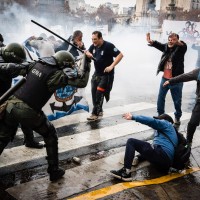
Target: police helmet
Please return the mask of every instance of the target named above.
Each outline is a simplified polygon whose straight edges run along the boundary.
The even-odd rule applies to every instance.
[[[3,46],[3,50],[2,54],[3,58],[6,62],[21,63],[25,61],[26,59],[26,53],[23,46],[18,43],[11,43],[9,44],[4,47]]]
[[[60,51],[59,51],[52,56],[56,59],[56,60],[59,67],[62,68],[74,68],[75,63],[75,59],[72,54],[66,51],[62,50]]]

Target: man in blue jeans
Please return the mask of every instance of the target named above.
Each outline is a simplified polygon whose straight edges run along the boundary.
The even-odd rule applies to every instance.
[[[179,126],[180,124],[180,119],[182,115],[181,105],[182,103],[182,93],[183,83],[178,83],[165,87],[163,87],[164,82],[172,78],[184,73],[184,56],[187,50],[187,46],[185,42],[179,40],[179,35],[175,33],[171,33],[168,37],[168,43],[163,44],[157,41],[153,41],[150,37],[150,33],[147,33],[147,42],[150,44],[148,45],[154,47],[162,52],[163,52],[161,59],[158,66],[157,73],[157,75],[160,71],[164,71],[163,76],[161,80],[159,92],[157,102],[157,109],[158,115],[164,114],[165,112],[165,100],[168,90],[170,90],[174,104],[175,110],[175,114],[174,112],[175,118],[175,125]]]
[[[131,181],[132,179],[131,172],[131,168],[133,161],[135,157],[135,151],[140,153],[137,159],[142,160],[146,160],[153,164],[163,171],[168,171],[172,163],[174,155],[174,147],[176,147],[178,143],[178,140],[175,127],[173,125],[173,120],[168,114],[163,114],[157,117],[150,117],[138,115],[132,115],[131,113],[127,113],[123,115],[123,119],[130,120],[134,120],[139,123],[147,125],[154,129],[155,129],[153,141],[153,145],[147,142],[133,138],[129,138],[126,144],[126,147],[124,161],[124,167],[119,170],[112,170],[111,173],[113,176],[124,181]],[[170,142],[168,138],[161,133],[163,132],[170,137],[169,138],[173,141],[174,145]]]

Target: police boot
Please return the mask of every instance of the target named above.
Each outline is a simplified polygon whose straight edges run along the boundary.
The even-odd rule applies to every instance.
[[[31,139],[26,137],[25,136],[24,143],[26,147],[40,149],[44,147],[44,145],[36,141],[35,140],[33,136]]]
[[[29,140],[25,139],[24,142],[25,146],[31,148],[41,149],[45,146],[44,145],[34,140],[34,138],[31,140]]]
[[[44,139],[46,146],[47,157],[46,158],[48,162],[48,167],[47,172],[48,172],[50,177],[50,181],[55,181],[59,179],[65,174],[65,170],[61,168],[58,167],[58,146],[57,135],[56,137],[55,133],[49,133],[48,137]]]
[[[24,143],[26,147],[40,149],[44,147],[44,145],[36,141],[35,142],[33,131],[30,129],[26,127],[22,126],[21,127],[21,128],[24,134]]]
[[[61,178],[63,178],[61,177],[65,174],[65,170],[61,168],[58,167],[58,161],[52,160],[48,160],[48,166],[49,164],[47,171],[48,172],[50,177],[50,181],[55,181]]]

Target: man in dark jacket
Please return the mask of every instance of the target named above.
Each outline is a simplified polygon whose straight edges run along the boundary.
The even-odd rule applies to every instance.
[[[172,85],[178,83],[192,81],[197,81],[196,96],[197,94],[196,103],[192,111],[192,114],[187,127],[187,141],[190,145],[192,144],[192,140],[197,127],[198,125],[199,127],[200,119],[200,68],[198,68],[190,72],[180,75],[169,80],[164,83],[163,86],[166,87],[169,85]]]
[[[170,90],[174,104],[175,110],[176,110],[174,114],[175,116],[175,125],[180,125],[180,119],[182,115],[181,105],[182,103],[182,93],[183,83],[179,83],[171,85],[172,86],[163,87],[163,83],[171,78],[179,75],[184,73],[184,56],[187,50],[187,46],[185,42],[179,40],[179,38],[178,34],[172,33],[169,35],[168,39],[168,43],[163,44],[157,41],[153,41],[150,37],[150,33],[147,33],[147,42],[150,44],[148,45],[154,47],[163,52],[159,65],[158,64],[157,75],[160,71],[164,71],[163,76],[161,80],[159,92],[157,102],[157,109],[158,115],[165,113],[165,100],[168,90]]]
[[[60,178],[64,175],[65,171],[58,167],[58,141],[56,129],[49,121],[42,111],[42,108],[50,98],[56,89],[63,87],[70,83],[70,81],[76,83],[76,80],[81,79],[83,87],[87,86],[88,78],[84,79],[84,75],[79,76],[78,71],[75,66],[74,57],[69,52],[63,51],[59,51],[54,56],[42,58],[40,60],[25,66],[10,63],[0,67],[0,76],[4,76],[9,73],[13,78],[17,75],[26,75],[26,82],[8,99],[5,115],[0,122],[0,155],[10,140],[15,136],[17,129],[19,123],[27,126],[38,133],[43,137],[45,144],[47,154],[48,168],[48,172],[50,176],[50,180],[54,181]],[[88,65],[87,60],[85,60],[85,65]],[[76,85],[77,87],[81,86]]]
[[[85,50],[85,48],[84,44],[82,40],[83,36],[83,33],[79,30],[77,30],[72,33],[74,34],[70,36],[67,40],[69,42],[72,44],[73,44],[79,48],[83,50]],[[78,50],[74,47],[70,45],[66,42],[63,42],[60,46],[55,49],[55,52],[62,50],[65,50],[70,52],[74,57],[78,57],[80,55],[80,51]]]

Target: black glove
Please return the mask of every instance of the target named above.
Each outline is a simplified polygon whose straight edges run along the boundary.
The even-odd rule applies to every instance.
[[[29,65],[27,63],[25,64],[21,64],[9,63],[5,63],[7,64],[3,64],[5,65],[1,67],[1,72],[5,74],[5,75],[10,77],[13,78],[14,78],[20,75],[25,76],[27,74],[27,70]]]

